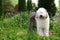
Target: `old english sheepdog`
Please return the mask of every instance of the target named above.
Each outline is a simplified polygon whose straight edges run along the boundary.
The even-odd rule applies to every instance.
[[[45,8],[39,8],[36,13],[35,17],[37,29],[37,34],[41,36],[49,36],[49,23],[50,19],[47,11]]]

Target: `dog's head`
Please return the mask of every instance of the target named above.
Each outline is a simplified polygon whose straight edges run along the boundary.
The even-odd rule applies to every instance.
[[[46,19],[48,17],[48,13],[46,9],[44,8],[39,8],[36,13],[36,18],[42,19]]]

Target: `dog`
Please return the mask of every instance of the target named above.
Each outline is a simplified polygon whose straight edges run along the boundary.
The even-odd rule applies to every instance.
[[[35,18],[37,30],[37,34],[41,36],[49,36],[49,23],[50,19],[47,11],[45,8],[39,8],[36,12]]]
[[[32,32],[36,31],[36,25],[35,16],[35,12],[29,19],[29,23],[28,32]]]

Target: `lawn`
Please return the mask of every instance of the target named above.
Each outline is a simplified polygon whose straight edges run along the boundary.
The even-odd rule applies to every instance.
[[[60,24],[59,26],[60,23],[58,23],[52,20],[51,21],[50,28],[51,26],[50,32],[50,36],[48,37],[43,37],[39,36],[36,32],[32,32],[28,33],[27,30],[28,32],[29,20],[29,19],[31,15],[28,15],[26,12],[25,14],[23,13],[21,14],[19,14],[10,18],[6,18],[1,21],[0,22],[0,40],[60,40]]]

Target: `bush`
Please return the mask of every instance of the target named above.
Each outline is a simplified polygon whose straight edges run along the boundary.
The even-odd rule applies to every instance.
[[[50,22],[50,30],[51,30],[55,27],[56,23],[57,22],[53,19],[51,19]]]

